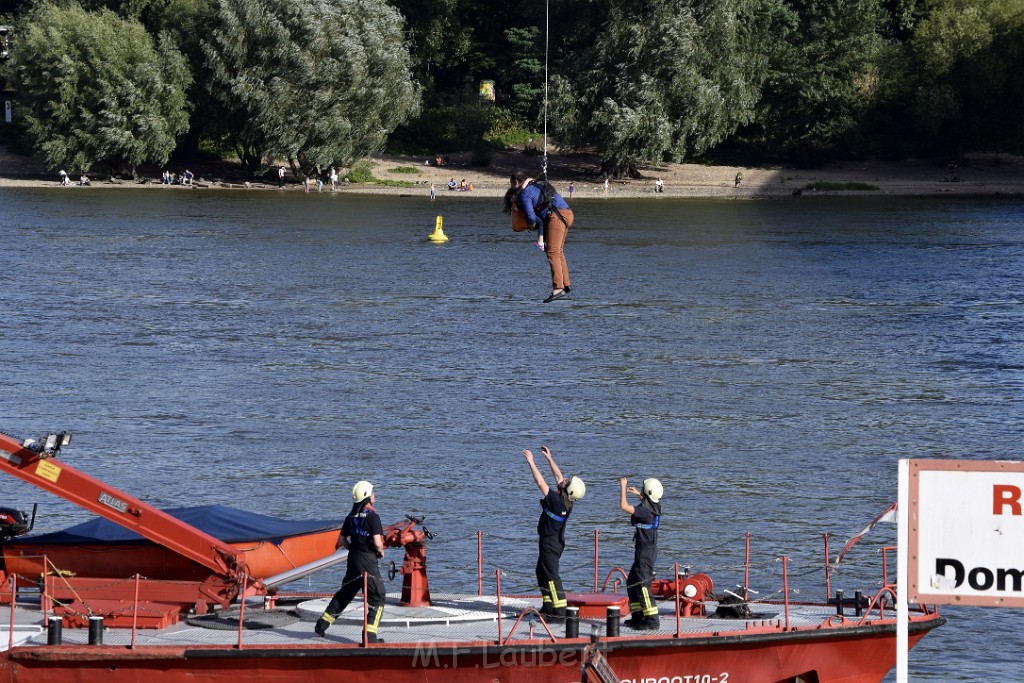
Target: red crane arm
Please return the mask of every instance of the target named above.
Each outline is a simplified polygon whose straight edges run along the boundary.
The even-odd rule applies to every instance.
[[[102,482],[60,461],[49,452],[27,448],[18,441],[0,432],[0,470],[10,474],[120,525],[211,570],[232,584],[238,581],[245,571],[245,562],[239,551],[225,543],[140,500]]]

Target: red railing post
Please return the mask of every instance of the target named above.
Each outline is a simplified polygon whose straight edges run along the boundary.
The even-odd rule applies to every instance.
[[[362,645],[367,648],[368,645],[368,636],[367,632],[368,618],[368,572],[363,572],[363,616],[362,639]]]
[[[14,644],[14,632],[15,618],[16,596],[16,576],[12,574],[9,580],[11,594],[10,605],[10,614],[9,637],[8,652],[12,651]]]
[[[483,596],[482,573],[483,566],[482,551],[482,531],[478,530],[477,532],[478,570],[478,596]]]
[[[825,561],[825,569],[826,591],[825,593],[826,601],[831,594],[830,583],[830,575],[831,571],[830,567],[829,544],[829,537],[828,533],[823,534],[824,539]]]
[[[140,574],[136,573],[135,577],[134,600],[133,604],[132,627],[130,649],[135,649],[136,645],[138,611],[139,605],[140,581]]]
[[[784,597],[785,613],[785,629],[788,630],[790,622],[789,617],[789,600],[788,577],[787,571],[788,559],[786,555],[782,556],[783,570]]]
[[[46,577],[48,570],[48,559],[46,554],[42,555],[43,571],[43,582],[42,605],[44,623],[48,623],[48,619],[50,614],[50,601],[48,597],[48,582],[46,581]]]
[[[599,530],[595,528],[594,535],[594,592],[598,592],[599,572]]]
[[[681,605],[679,583],[679,567],[678,563],[675,563],[674,568],[675,602],[676,634],[676,638],[681,637]]]
[[[745,537],[745,561],[744,568],[745,566],[744,581],[744,601],[749,601],[749,582],[750,560],[750,539],[751,535],[750,532],[746,532]]]
[[[243,644],[244,614],[245,606],[245,598],[247,587],[247,576],[243,573],[241,577],[242,584],[240,598],[238,635],[237,648],[242,650]]]
[[[496,592],[497,614],[497,618],[498,636],[496,644],[501,645],[502,641],[502,623],[501,616],[502,618],[501,601],[501,586],[500,582],[501,570],[497,568],[496,573]]]

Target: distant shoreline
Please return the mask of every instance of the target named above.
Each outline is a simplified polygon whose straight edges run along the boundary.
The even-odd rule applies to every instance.
[[[1006,155],[979,155],[953,170],[936,161],[916,160],[902,162],[870,161],[834,163],[821,168],[710,166],[695,164],[665,164],[643,170],[639,179],[611,179],[606,193],[593,157],[569,154],[550,157],[549,178],[567,198],[570,181],[574,190],[572,199],[665,198],[779,199],[815,196],[886,197],[897,196],[1024,196],[1024,159]],[[374,177],[385,180],[415,182],[413,187],[342,183],[339,194],[364,194],[428,198],[432,183],[439,203],[469,197],[502,197],[508,186],[509,171],[518,167],[530,170],[539,166],[540,158],[512,152],[499,155],[489,167],[474,167],[454,154],[451,165],[436,167],[422,158],[385,156],[371,159]],[[160,185],[158,171],[144,183],[128,180],[110,181],[93,178],[90,187],[60,187],[56,172],[50,172],[37,160],[10,154],[0,146],[0,188],[51,188],[67,191],[126,189],[161,191],[196,191],[235,190],[304,193],[303,185],[290,178],[283,189],[268,181],[244,181],[235,177],[216,181],[217,170],[208,170],[200,163],[192,167],[197,179],[194,187]],[[450,191],[446,187],[451,178],[473,184],[472,192]],[[664,193],[654,193],[655,178],[663,179]],[[168,164],[175,171],[185,170],[182,164]],[[314,184],[309,194],[319,194]],[[736,185],[736,175],[742,173],[741,181]],[[331,194],[326,186],[321,194]]]

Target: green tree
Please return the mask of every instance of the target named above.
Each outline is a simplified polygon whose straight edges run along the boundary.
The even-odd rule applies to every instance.
[[[420,0],[389,0],[389,4],[395,7],[403,15],[417,78],[427,93],[431,93],[439,76],[442,78],[441,87],[449,88],[452,83],[444,78],[447,73],[463,69],[471,44],[472,27],[463,21],[463,12],[468,0],[434,0],[427,2]],[[462,84],[460,79],[455,84]]]
[[[203,46],[210,69],[209,90],[224,110],[221,120],[230,134],[240,159],[254,171],[261,171],[276,159],[288,159],[293,166],[309,170],[334,165],[346,166],[356,159],[381,149],[389,133],[419,108],[419,90],[410,73],[410,57],[404,41],[402,17],[391,7],[367,0],[218,0],[216,26]]]
[[[550,127],[561,142],[574,146],[595,144],[603,159],[603,172],[607,175],[638,175],[638,164],[675,160],[706,151],[751,119],[765,73],[763,55],[744,46],[759,44],[760,21],[748,0],[652,0],[642,3],[615,0],[591,47],[582,49],[562,69],[574,77],[552,78]]]
[[[19,26],[17,49],[13,51],[13,80],[36,151],[51,168],[63,164],[86,172],[97,162],[128,163],[133,170],[142,162],[164,163],[175,146],[177,136],[186,129],[188,117],[184,93],[190,78],[183,59],[170,41],[162,38],[157,46],[140,23],[121,19],[107,9],[92,14],[75,5],[61,6],[42,4]]]
[[[855,147],[859,120],[875,101],[877,77],[875,66],[882,45],[880,33],[883,23],[878,0],[849,0],[838,3],[833,0],[787,0],[781,4],[783,16],[771,54],[771,77],[767,83],[760,104],[757,120],[763,133],[776,149],[786,153],[795,153],[808,160],[814,156],[840,148]]]
[[[531,122],[536,120],[541,110],[543,97],[544,66],[543,39],[540,28],[535,25],[523,28],[511,27],[504,32],[509,49],[508,54],[514,55],[510,65],[499,73],[498,77],[510,94],[505,105],[514,115]]]
[[[202,141],[212,142],[215,149],[230,152],[221,141],[227,136],[219,116],[219,109],[207,86],[210,76],[200,41],[211,32],[215,24],[213,0],[163,0],[158,3],[152,3],[143,15],[143,22],[152,34],[167,34],[180,49],[194,78],[187,92],[187,99],[190,104],[190,119],[188,129],[180,141],[174,156],[180,158],[190,158],[195,156]]]
[[[914,118],[918,135],[953,153],[974,149],[1005,149],[1019,151],[1024,145],[1024,0],[928,0],[923,6],[921,20],[916,24],[909,52]]]

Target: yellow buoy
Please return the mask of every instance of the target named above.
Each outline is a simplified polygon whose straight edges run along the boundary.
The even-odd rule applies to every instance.
[[[442,216],[438,215],[436,219],[436,224],[434,232],[429,235],[429,240],[433,242],[443,243],[448,241],[448,237],[445,234],[442,228]]]

